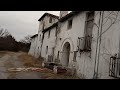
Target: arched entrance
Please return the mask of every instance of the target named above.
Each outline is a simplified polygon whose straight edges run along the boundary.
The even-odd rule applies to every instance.
[[[63,51],[62,55],[63,53],[62,57],[62,61],[64,66],[68,66],[69,62],[70,49],[70,43],[68,42],[66,42],[63,47]]]

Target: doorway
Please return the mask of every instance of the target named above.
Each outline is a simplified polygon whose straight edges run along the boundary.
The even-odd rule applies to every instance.
[[[70,51],[70,43],[68,42],[66,42],[63,47],[63,51],[62,56],[63,60],[62,58],[63,65],[67,67],[69,65],[69,61]]]

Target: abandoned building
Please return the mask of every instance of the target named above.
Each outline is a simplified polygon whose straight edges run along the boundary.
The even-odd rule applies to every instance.
[[[53,62],[61,64],[63,66],[73,68],[75,69],[75,74],[80,77],[88,79],[110,79],[119,78],[120,76],[120,12],[118,11],[73,11],[69,13],[67,12],[69,11],[60,11],[60,16],[56,16],[48,13],[46,13],[38,20],[39,22],[39,27],[38,34],[32,36],[32,40],[30,49],[28,54],[30,54],[36,57],[37,58],[40,56],[44,58],[45,62]]]

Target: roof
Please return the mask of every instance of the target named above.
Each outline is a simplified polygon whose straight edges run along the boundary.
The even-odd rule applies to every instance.
[[[30,37],[33,38],[39,35],[37,34],[34,35]]]
[[[59,17],[55,15],[48,13],[44,13],[38,21],[40,21],[47,15],[57,19],[59,19]]]
[[[81,12],[79,11],[73,11],[71,12],[65,16],[59,19],[60,20],[49,27],[43,30],[42,32],[45,32],[58,25],[58,22],[62,22],[75,15]]]

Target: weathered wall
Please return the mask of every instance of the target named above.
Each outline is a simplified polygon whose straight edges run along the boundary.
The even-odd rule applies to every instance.
[[[52,17],[52,23],[49,23],[50,16],[46,16],[43,18],[44,19],[40,21],[39,24],[38,37],[37,44],[36,48],[37,47],[36,51],[37,55],[36,57],[43,56],[41,57],[46,56],[42,53],[46,50],[42,50],[42,45],[44,49],[44,45],[46,44],[43,44],[45,42],[46,42],[46,38],[45,40],[44,39],[42,44],[42,42],[43,32],[42,33],[43,29],[43,22],[44,24],[44,29],[48,28],[50,26],[59,20],[57,19]],[[45,34],[45,39],[46,37],[46,36]],[[51,35],[52,35],[52,34],[51,33]]]
[[[43,30],[43,22],[44,24],[44,29],[45,29],[53,24],[59,20],[57,19],[52,17],[52,23],[49,23],[50,16],[46,16],[43,18],[44,19],[40,21],[39,24],[39,28],[38,32],[41,30]]]
[[[36,49],[38,36],[37,36],[33,38],[32,39],[30,49],[28,53],[29,54],[36,57]]]
[[[56,44],[55,54],[55,58],[57,58],[58,51],[60,51],[60,57],[59,55],[60,63],[64,63],[64,58],[62,56],[63,52],[62,54],[64,44],[67,42],[71,43],[70,44],[71,49],[69,59],[69,67],[76,68],[77,72],[77,75],[81,77],[89,78],[93,78],[94,63],[94,59],[92,59],[94,56],[90,54],[94,54],[94,52],[92,51],[89,53],[85,53],[85,52],[80,55],[80,54],[81,53],[77,52],[76,61],[73,61],[74,51],[77,51],[78,48],[77,47],[77,43],[78,37],[84,37],[85,21],[86,17],[86,13],[84,12],[81,13],[73,17],[73,21],[72,28],[69,30],[67,29],[68,21],[67,19],[66,21],[62,23],[59,36],[57,42],[58,40],[57,46]],[[61,41],[60,39],[61,37]]]
[[[106,31],[105,33],[101,35],[101,39],[100,50],[99,58],[98,71],[98,78],[106,79],[111,78],[113,78],[109,76],[109,67],[110,57],[116,54],[118,54],[119,50],[119,44],[120,36],[119,38],[120,34],[120,21],[119,23],[120,17],[120,13],[118,13],[118,16],[116,20],[117,11],[113,11],[113,14],[112,11],[105,11],[104,14],[103,19],[102,32]],[[111,23],[115,21],[115,23],[111,24]]]
[[[48,59],[48,55],[52,55],[53,51],[54,46],[55,48],[55,43],[56,35],[55,37],[56,27],[55,27],[51,29],[50,32],[50,37],[48,39],[48,35],[49,31],[45,32],[44,37],[43,43],[42,47],[41,56],[46,58],[46,61]],[[46,54],[46,46],[48,46],[48,52]]]
[[[82,12],[77,15],[76,14],[73,18],[72,28],[68,30],[67,28],[68,22],[68,20],[65,21],[61,23],[60,33],[58,33],[57,40],[55,36],[56,27],[52,28],[50,33],[50,37],[48,39],[48,35],[49,31],[45,32],[44,37],[43,43],[42,50],[39,50],[42,48],[36,49],[36,50],[38,57],[40,53],[40,52],[37,51],[41,51],[41,56],[45,58],[47,62],[48,56],[48,55],[52,55],[52,48],[55,47],[54,52],[54,61],[56,60],[58,55],[58,51],[60,51],[59,55],[59,59],[61,64],[64,65],[65,61],[63,57],[63,48],[65,43],[69,41],[70,47],[69,66],[68,67],[76,68],[76,73],[79,77],[86,78],[90,78],[88,79],[94,78],[94,74],[96,71],[97,73],[96,69],[98,66],[98,78],[106,79],[107,78],[113,78],[109,76],[109,65],[110,57],[116,53],[118,54],[119,48],[120,30],[120,24],[119,20],[120,16],[117,21],[117,22],[112,25],[111,24],[115,19],[115,13],[111,14],[114,16],[108,17],[105,16],[109,16],[110,12],[106,11],[104,13],[104,18],[103,22],[102,31],[103,33],[110,25],[110,27],[101,37],[101,45],[100,43],[99,37],[98,42],[97,41],[97,39],[100,34],[100,28],[101,20],[100,11],[96,11],[95,14],[94,21],[94,25],[92,35],[93,38],[92,39],[91,51],[89,52],[83,52],[81,53],[78,51],[77,44],[78,37],[84,37],[85,24],[86,16],[86,12]],[[31,44],[30,52],[28,52],[33,54],[34,52],[33,46],[35,46],[35,44],[32,40],[33,44],[33,45]],[[41,46],[41,42],[38,39],[37,44],[37,48]],[[73,60],[74,55],[74,51],[77,51],[76,58],[76,60]],[[39,39],[40,33],[42,38],[42,32],[40,32],[38,33],[38,37]],[[98,53],[99,51],[99,45],[97,47],[97,43],[99,44],[100,44],[100,53]],[[48,51],[46,55],[46,52],[46,46],[48,46]],[[45,20],[49,22],[49,20],[47,19]],[[97,64],[95,64],[95,60]],[[95,72],[94,71],[95,68]],[[113,19],[110,19],[111,18]]]

